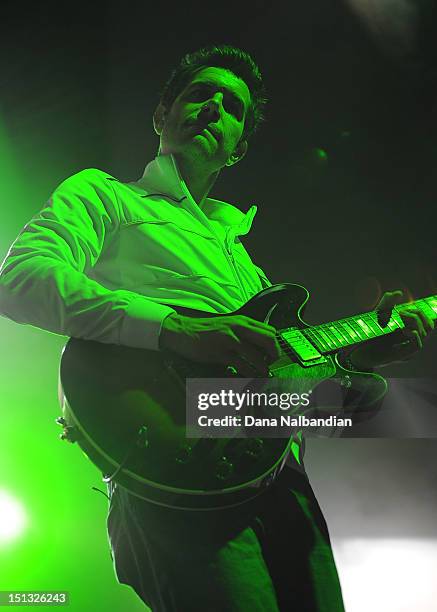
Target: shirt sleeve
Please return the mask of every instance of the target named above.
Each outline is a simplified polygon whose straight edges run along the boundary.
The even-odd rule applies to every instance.
[[[12,245],[0,269],[0,314],[19,323],[32,325],[62,335],[136,347],[157,350],[162,322],[174,309],[157,303],[139,294],[125,290],[110,290],[87,276],[87,272],[95,265],[112,234],[119,229],[122,213],[110,177],[99,170],[87,169],[67,179],[55,191],[45,207],[26,225]]]
[[[256,265],[254,266],[257,272],[261,282],[262,286],[263,289],[272,286],[272,284],[268,278],[265,273],[259,266]]]

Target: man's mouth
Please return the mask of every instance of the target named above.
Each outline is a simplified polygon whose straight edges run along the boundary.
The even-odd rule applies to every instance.
[[[217,129],[214,128],[209,125],[202,123],[195,123],[194,126],[199,132],[200,133],[204,131],[208,132],[218,143],[220,139],[220,135]]]
[[[217,137],[209,127],[205,126],[203,129],[203,131],[205,131],[209,133],[217,142],[218,140],[218,138]]]

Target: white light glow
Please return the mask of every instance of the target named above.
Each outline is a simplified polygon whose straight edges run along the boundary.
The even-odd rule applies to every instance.
[[[412,612],[435,612],[437,597],[437,540],[397,539],[345,539],[336,541],[334,546],[335,556],[339,573],[347,612]]]
[[[18,538],[23,532],[27,525],[27,516],[21,503],[5,490],[0,490],[0,545],[8,543]]]

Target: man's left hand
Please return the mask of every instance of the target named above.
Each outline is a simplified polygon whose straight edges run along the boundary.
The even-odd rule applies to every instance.
[[[405,305],[397,310],[405,328],[374,340],[356,349],[350,356],[350,360],[357,369],[363,371],[386,365],[395,362],[400,362],[408,360],[420,350],[434,328],[434,321],[423,312],[412,305]],[[384,327],[389,321],[393,307],[403,302],[404,296],[402,291],[385,292],[376,309],[379,313],[381,325]]]

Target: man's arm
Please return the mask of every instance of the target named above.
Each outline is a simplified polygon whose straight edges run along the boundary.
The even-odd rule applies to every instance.
[[[0,269],[0,313],[16,322],[33,325],[58,334],[143,348],[158,349],[159,335],[163,319],[175,310],[156,303],[139,294],[123,290],[110,290],[87,276],[86,272],[94,266],[114,231],[118,230],[123,215],[111,182],[104,173],[97,170],[85,170],[66,180],[56,189],[45,208],[28,223],[13,244]]]
[[[274,328],[244,316],[229,316],[195,319],[179,315],[171,308],[154,302],[139,294],[125,290],[110,290],[87,276],[86,272],[94,266],[111,238],[111,234],[119,229],[123,214],[110,180],[101,171],[85,170],[64,181],[56,190],[45,208],[28,223],[12,246],[0,269],[0,313],[16,322],[33,325],[55,333],[103,342],[155,350],[168,349],[194,360],[235,365],[242,375],[252,376],[255,372],[268,375],[267,363],[280,355]]]

